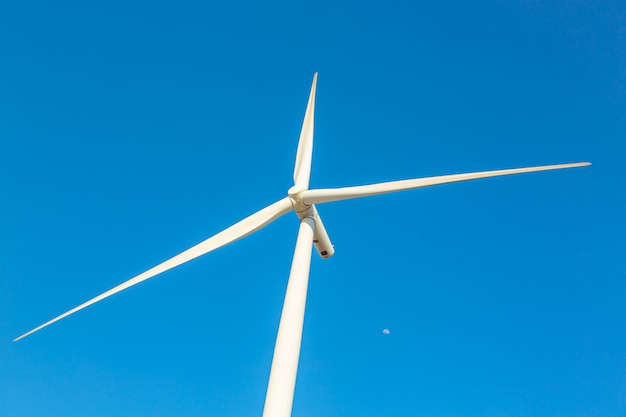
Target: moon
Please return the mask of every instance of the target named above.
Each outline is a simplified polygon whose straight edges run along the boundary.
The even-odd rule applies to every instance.
[[[390,330],[385,328],[386,329],[383,329],[382,333],[386,335],[389,335],[390,334]]]

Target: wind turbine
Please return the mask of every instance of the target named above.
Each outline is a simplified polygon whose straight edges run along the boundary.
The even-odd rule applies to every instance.
[[[313,245],[324,259],[334,255],[334,249],[315,204],[344,200],[461,181],[531,172],[588,166],[589,162],[562,164],[438,176],[339,188],[309,190],[309,184],[313,145],[314,113],[317,77],[315,72],[299,140],[293,177],[295,183],[288,191],[287,196],[255,213],[200,243],[35,328],[16,338],[15,342],[53,323],[108,297],[257,231],[290,211],[294,211],[300,220],[299,229],[276,341],[263,413],[263,417],[287,417],[291,414],[301,342],[312,247]]]

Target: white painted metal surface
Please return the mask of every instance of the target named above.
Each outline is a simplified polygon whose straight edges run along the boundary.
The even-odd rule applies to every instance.
[[[309,190],[313,142],[314,109],[317,77],[317,72],[314,76],[299,142],[294,171],[294,186],[288,190],[288,196],[265,208],[183,252],[68,311],[18,337],[14,341],[19,340],[61,319],[123,290],[255,232],[291,210],[295,211],[300,220],[299,232],[278,332],[263,415],[267,417],[288,417],[291,413],[299,357],[311,255],[313,242],[322,257],[326,258],[333,255],[334,249],[314,204],[343,200],[454,182],[537,171],[579,167],[591,164],[587,162],[449,175],[389,182],[360,186],[329,189]]]
[[[315,229],[315,221],[310,217],[305,217],[301,221],[280,321],[274,352],[264,408],[263,417],[289,417],[291,412],[299,359],[309,275],[313,236]]]

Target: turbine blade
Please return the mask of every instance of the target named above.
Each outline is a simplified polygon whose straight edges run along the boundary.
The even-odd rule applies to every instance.
[[[64,313],[20,336],[13,340],[15,342],[45,327],[93,304],[139,283],[221,247],[248,235],[262,228],[286,213],[292,210],[292,205],[290,199],[286,197],[261,210],[185,251],[103,293]]]
[[[579,167],[591,165],[589,162],[576,163],[542,166],[523,168],[448,175],[414,179],[402,180],[368,185],[328,189],[307,190],[302,192],[302,199],[305,204],[315,204],[363,197],[430,186],[476,179],[508,175],[540,171]]]
[[[309,184],[312,156],[314,125],[314,113],[317,77],[318,73],[314,73],[312,85],[303,123],[299,140],[297,151],[293,178],[295,187],[300,190],[307,189]]]

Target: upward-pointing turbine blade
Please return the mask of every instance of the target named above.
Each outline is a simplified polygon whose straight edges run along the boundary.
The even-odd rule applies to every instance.
[[[363,197],[430,186],[476,179],[532,172],[550,170],[579,167],[592,165],[588,162],[552,165],[513,169],[480,172],[439,176],[423,178],[396,181],[367,185],[340,188],[308,190],[302,192],[302,201],[308,205]]]
[[[259,211],[217,234],[156,266],[144,272],[68,311],[16,338],[14,342],[19,340],[49,325],[110,296],[171,269],[246,236],[262,228],[286,213],[292,210],[292,205],[290,199],[286,197]]]
[[[318,73],[314,73],[312,85],[298,144],[294,174],[294,184],[296,189],[301,190],[307,189],[309,184],[312,156],[314,125],[314,113],[317,77]]]

